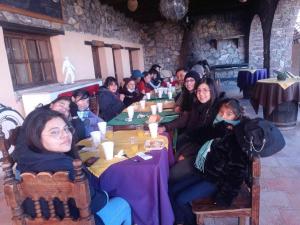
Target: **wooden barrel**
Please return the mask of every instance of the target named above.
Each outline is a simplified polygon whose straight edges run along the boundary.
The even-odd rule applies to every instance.
[[[285,102],[277,106],[270,115],[267,115],[265,108],[263,109],[264,118],[268,120],[273,122],[279,129],[284,130],[291,129],[295,127],[297,122],[298,108],[298,103],[294,101],[289,101],[291,102]]]

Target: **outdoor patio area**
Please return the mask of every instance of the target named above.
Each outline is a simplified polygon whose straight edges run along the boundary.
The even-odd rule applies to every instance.
[[[297,192],[300,190],[300,160],[298,151],[300,142],[300,126],[299,122],[296,128],[286,131],[282,131],[286,141],[286,147],[280,152],[271,157],[261,159],[262,167],[262,173],[260,182],[261,186],[260,211],[260,225],[300,225],[300,193]],[[237,88],[233,86],[226,86],[228,96],[237,97],[245,108],[247,113],[251,118],[256,116],[253,109],[248,100],[242,99],[242,94],[238,92]],[[10,220],[11,214],[5,203],[3,190],[1,187],[0,192],[0,225],[7,225],[11,224]],[[238,220],[235,218],[222,218],[218,219],[207,219],[205,225],[233,225],[238,224]],[[2,187],[3,180],[3,174],[1,170],[1,179],[0,184]],[[261,109],[259,115],[261,117]]]

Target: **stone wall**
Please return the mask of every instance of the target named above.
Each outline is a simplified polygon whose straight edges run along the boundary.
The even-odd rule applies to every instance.
[[[228,12],[225,14],[202,16],[197,18],[195,24],[190,31],[186,32],[186,36],[184,45],[186,50],[183,62],[186,65],[190,66],[200,60],[206,59],[210,65],[229,64],[238,64],[247,62],[247,50],[248,46],[246,41],[249,25],[249,17],[247,12]],[[236,76],[236,72],[232,70],[218,71],[218,76],[227,78]]]
[[[119,40],[132,42],[136,43],[140,42],[140,27],[139,23],[133,21],[111,7],[106,5],[101,5],[100,0],[64,0],[64,10],[63,14],[67,23],[64,27],[66,30],[71,31],[84,32],[94,34],[105,37],[111,38],[115,38]]]
[[[249,66],[255,68],[263,68],[264,60],[264,55],[263,42],[264,44],[262,27],[260,19],[258,15],[254,15],[251,25],[249,39]]]
[[[297,15],[300,9],[300,0],[279,0],[275,13],[272,26],[270,44],[270,70],[272,75],[273,69],[280,70],[290,70],[291,66],[292,47],[293,41],[294,29],[296,21]]]
[[[153,24],[143,24],[142,31],[141,40],[144,46],[145,52],[144,50],[145,68],[147,70],[150,68],[152,64],[157,64],[161,65],[165,69],[170,70],[174,72],[179,66],[181,46],[184,30],[179,24],[167,22],[157,22]]]
[[[64,0],[62,8],[63,8],[64,24],[54,22],[50,22],[46,20],[38,19],[22,15],[12,13],[4,11],[0,11],[0,20],[3,21],[19,24],[30,26],[50,29],[62,31],[64,30],[88,33],[110,38],[114,38],[119,40],[132,42],[136,43],[140,43],[140,27],[139,23],[135,22],[131,19],[127,18],[122,14],[116,11],[111,7],[106,5],[102,5],[99,0]]]

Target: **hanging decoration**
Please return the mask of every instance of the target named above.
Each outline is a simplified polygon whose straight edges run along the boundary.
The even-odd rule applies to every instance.
[[[189,0],[160,0],[160,11],[163,16],[168,20],[174,21],[178,21],[182,19],[186,14],[188,12]]]
[[[127,6],[129,10],[129,11],[134,12],[137,10],[138,6],[138,1],[136,0],[128,0],[127,5]]]

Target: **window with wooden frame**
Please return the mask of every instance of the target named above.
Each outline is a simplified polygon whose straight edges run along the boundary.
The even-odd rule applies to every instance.
[[[13,85],[14,89],[17,90],[52,83],[56,82],[56,76],[51,48],[50,40],[49,36],[36,35],[32,34],[8,32],[6,31],[4,34],[5,43],[8,59],[10,71],[12,77]]]

